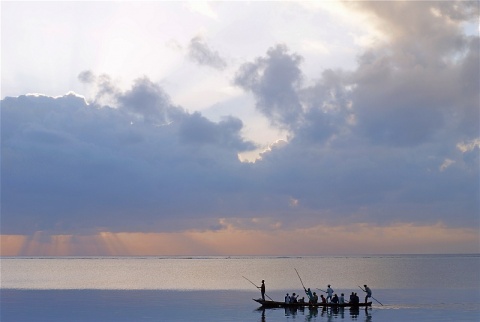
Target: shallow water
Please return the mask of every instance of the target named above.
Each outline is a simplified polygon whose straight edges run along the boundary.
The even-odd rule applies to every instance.
[[[1,258],[0,320],[5,321],[224,321],[335,321],[339,319],[346,321],[480,321],[480,255],[415,255],[409,256],[300,257],[174,258],[170,257],[122,258]],[[258,304],[251,299],[259,297],[259,292],[242,275],[259,285],[262,279],[266,279],[267,295],[276,300],[282,300],[286,292],[303,294],[302,282],[313,289],[324,288],[329,282],[336,292],[348,295],[354,290],[363,300],[363,293],[357,285],[368,284],[373,290],[373,297],[384,305],[374,301],[372,309],[355,311],[313,310],[258,309]],[[302,281],[298,278],[295,269],[299,272]]]
[[[307,308],[295,310],[277,309],[259,309],[258,304],[250,299],[258,297],[257,292],[237,291],[177,291],[155,290],[10,290],[2,290],[1,321],[180,321],[281,321],[285,320],[308,321],[331,321],[338,319],[349,321],[478,321],[480,310],[477,297],[476,304],[473,300],[465,303],[400,303],[379,305],[375,304],[369,309],[351,310],[347,308],[343,310],[311,310]],[[396,291],[384,291],[377,298],[394,302]],[[284,293],[272,292],[271,297],[277,297]],[[404,297],[407,292],[401,292]]]

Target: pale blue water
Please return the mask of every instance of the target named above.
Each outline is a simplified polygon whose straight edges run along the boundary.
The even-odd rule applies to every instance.
[[[0,321],[229,321],[453,321],[480,321],[480,254],[470,255],[428,255],[321,257],[219,257],[187,258],[157,257],[21,258],[4,258],[0,260],[1,269]],[[371,309],[355,311],[347,309],[341,311],[304,309],[294,311],[279,309],[258,310],[258,304],[251,300],[260,296],[253,285],[242,276],[259,285],[262,279],[266,280],[268,297],[281,301],[286,293],[304,294],[302,284],[294,269],[297,269],[306,287],[325,289],[327,284],[331,284],[336,293],[350,294],[354,290],[363,300],[363,293],[357,285],[369,284],[373,291],[373,297],[384,305],[375,301]]]

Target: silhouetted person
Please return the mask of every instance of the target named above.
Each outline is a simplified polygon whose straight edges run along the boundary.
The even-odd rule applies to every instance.
[[[355,303],[355,297],[354,292],[352,292],[349,298],[349,302],[351,303]]]
[[[263,279],[262,282],[262,283],[260,287],[259,288],[261,292],[262,300],[266,301],[265,300],[265,283]]]
[[[297,303],[298,294],[297,296],[296,293],[293,293],[291,297],[290,298],[290,303]]]
[[[328,303],[329,299],[331,302],[333,293],[334,292],[333,289],[332,289],[330,284],[329,283],[326,293],[327,293],[327,297],[326,299]]]
[[[324,298],[323,294],[320,295],[321,299],[322,304],[323,303],[327,303],[325,297]]]
[[[333,297],[331,300],[332,303],[337,304],[339,303],[339,299],[337,295],[335,293]]]
[[[313,303],[313,295],[310,289],[311,288],[306,289],[305,292],[306,294],[309,299],[309,303]]]
[[[350,303],[353,304],[358,304],[359,302],[359,296],[358,298],[357,293],[352,292],[352,295],[350,297]]]
[[[365,297],[365,303],[367,303],[369,297],[370,298],[372,296],[372,292],[370,288],[366,285],[364,285],[365,289],[362,289],[363,291],[367,293]]]

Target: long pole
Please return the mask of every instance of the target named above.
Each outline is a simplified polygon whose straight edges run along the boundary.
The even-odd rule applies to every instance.
[[[372,296],[369,296],[381,305],[383,306],[383,304],[377,300]],[[364,289],[359,286],[358,286],[362,291],[366,292]]]
[[[244,276],[241,276],[252,284],[258,289],[261,288],[259,287],[254,283],[250,280]],[[271,298],[265,293],[265,297],[266,296],[272,301],[274,300]]]
[[[295,269],[297,268],[294,268],[297,274],[297,276],[298,276],[305,291],[306,291],[306,289],[300,276],[297,270]]]

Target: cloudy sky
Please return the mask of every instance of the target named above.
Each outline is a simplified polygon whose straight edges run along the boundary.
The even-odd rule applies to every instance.
[[[479,224],[480,202],[479,175],[480,154],[479,115],[479,5],[478,1],[294,2],[1,2],[1,255],[303,255],[405,253],[476,253],[480,251]]]

